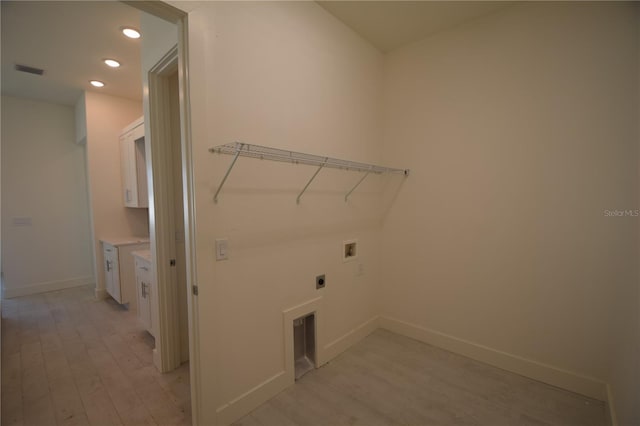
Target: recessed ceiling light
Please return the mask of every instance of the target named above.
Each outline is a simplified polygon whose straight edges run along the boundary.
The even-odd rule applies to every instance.
[[[100,88],[106,86],[104,85],[106,84],[101,81],[95,80],[91,80],[90,83],[92,86]]]
[[[117,68],[121,66],[120,62],[116,61],[118,60],[110,59],[104,59],[104,63],[108,66],[112,68]]]
[[[133,28],[129,27],[124,27],[123,29],[122,27],[122,32],[126,37],[134,39],[137,39],[141,37],[141,35],[139,31]]]

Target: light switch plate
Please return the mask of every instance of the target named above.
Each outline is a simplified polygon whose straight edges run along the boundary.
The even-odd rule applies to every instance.
[[[215,242],[216,261],[227,260],[228,258],[228,239],[224,238],[222,239],[216,239]]]
[[[13,226],[32,226],[32,218],[30,217],[14,217],[13,216],[12,221]]]

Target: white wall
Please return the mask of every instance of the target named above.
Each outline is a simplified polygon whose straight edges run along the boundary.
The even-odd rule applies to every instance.
[[[574,3],[531,3],[510,7],[388,54],[385,65],[385,160],[410,166],[413,175],[405,182],[385,224],[383,246],[402,248],[389,253],[382,292],[383,315],[391,319],[384,324],[555,384],[603,398],[620,326],[619,312],[628,312],[625,322],[637,317],[638,218],[632,217],[605,217],[604,210],[638,209],[638,7],[632,4]]]
[[[200,334],[202,423],[229,422],[281,388],[280,375],[285,366],[282,310],[321,295],[320,346],[325,359],[351,344],[350,331],[368,331],[367,321],[382,312],[379,324],[553,384],[601,398],[611,382],[622,424],[634,424],[637,390],[633,345],[623,345],[637,337],[638,225],[634,217],[605,217],[605,210],[638,208],[638,58],[637,9],[633,4],[540,3],[516,5],[383,56],[312,3],[189,3],[191,101],[197,228],[197,274]],[[294,198],[314,170],[303,167],[240,159],[215,205],[211,199],[232,158],[208,154],[206,148],[235,140],[412,168],[409,179],[370,179],[349,204],[341,203],[343,191],[356,178],[325,171],[297,207]],[[359,237],[365,274],[357,276],[357,264],[342,264],[338,258],[341,240]],[[230,261],[214,262],[214,238],[229,237]],[[327,288],[319,293],[312,288],[314,275],[327,272]],[[386,185],[384,202],[378,196],[381,185]]]
[[[134,236],[148,237],[148,208],[126,208],[123,203],[119,136],[124,128],[142,115],[142,103],[118,97],[91,92],[85,92],[87,133],[87,164],[90,186],[90,200],[93,219],[93,232],[96,268],[96,295],[102,298],[106,295],[103,270],[103,258],[100,239]]]
[[[194,169],[196,189],[198,277],[201,374],[202,424],[211,424],[216,417],[225,424],[285,386],[283,310],[322,296],[318,343],[325,359],[346,346],[358,333],[347,335],[376,316],[373,289],[380,271],[377,255],[380,216],[375,194],[379,180],[372,176],[346,204],[343,196],[359,175],[331,170],[323,171],[297,206],[294,199],[316,169],[312,167],[239,159],[215,205],[212,197],[232,158],[207,153],[209,147],[238,140],[258,144],[362,161],[380,161],[380,136],[381,54],[313,2],[211,2],[202,5],[190,13],[190,66]],[[357,276],[357,262],[343,263],[341,257],[342,240],[358,237],[365,274]],[[230,260],[214,262],[214,239],[229,238]],[[325,290],[315,290],[315,276],[324,273],[328,277]]]
[[[87,186],[84,158],[84,147],[74,143],[74,110],[70,107],[31,100],[2,96],[2,233],[3,249],[2,266],[5,297],[12,297],[91,283],[93,279]],[[30,226],[14,226],[14,218],[30,218]]]
[[[621,287],[618,296],[622,302],[618,308],[615,316],[618,321],[617,328],[614,333],[617,339],[616,345],[612,348],[614,354],[610,381],[612,395],[614,399],[616,415],[621,426],[640,424],[640,279],[633,285]],[[636,36],[638,41],[636,57],[637,85],[636,94],[637,131],[636,140],[640,145],[640,30]],[[637,28],[640,28],[640,13],[637,14]]]

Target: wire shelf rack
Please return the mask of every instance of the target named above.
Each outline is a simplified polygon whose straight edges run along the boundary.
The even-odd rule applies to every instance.
[[[221,182],[214,196],[214,201],[217,202],[219,194],[236,162],[239,157],[246,157],[258,159],[306,165],[317,166],[318,168],[296,199],[298,204],[302,196],[314,179],[323,168],[329,168],[361,172],[365,173],[355,186],[345,195],[345,201],[347,201],[349,196],[362,182],[370,174],[384,174],[388,173],[409,175],[409,169],[405,169],[393,168],[323,156],[286,150],[240,142],[235,142],[210,148],[209,152],[214,153],[232,155],[234,157]]]

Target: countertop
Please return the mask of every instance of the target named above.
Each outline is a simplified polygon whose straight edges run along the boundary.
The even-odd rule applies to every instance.
[[[121,246],[137,244],[149,243],[149,237],[120,237],[118,238],[100,238],[100,242],[109,244],[113,246]]]
[[[144,250],[140,250],[134,251],[132,253],[133,256],[138,257],[149,262],[151,262],[152,261],[151,256],[151,251],[148,249]]]

